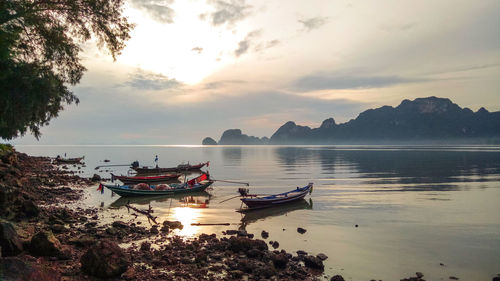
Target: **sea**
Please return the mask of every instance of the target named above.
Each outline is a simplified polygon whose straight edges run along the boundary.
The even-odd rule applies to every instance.
[[[16,150],[32,155],[54,157],[58,155],[70,157],[85,156],[85,167],[68,167],[86,178],[98,173],[102,178],[110,178],[110,173],[129,174],[129,167],[95,167],[105,165],[129,164],[136,160],[143,166],[153,166],[157,155],[159,167],[171,167],[183,163],[211,162],[206,169],[216,181],[207,193],[169,197],[125,199],[106,190],[102,193],[96,190],[98,184],[85,188],[85,198],[78,204],[99,208],[102,220],[142,221],[142,225],[147,225],[147,219],[128,212],[124,204],[128,202],[141,209],[147,209],[151,206],[159,220],[180,220],[186,227],[173,233],[189,239],[203,233],[215,233],[220,237],[226,229],[243,229],[259,238],[262,230],[269,231],[269,240],[279,241],[279,248],[293,253],[300,249],[312,254],[323,253],[329,257],[325,262],[325,274],[329,277],[339,274],[347,280],[398,280],[423,272],[425,280],[448,280],[452,277],[470,281],[491,280],[500,273],[500,146],[365,145],[313,146],[203,146],[173,145],[41,146],[16,145]],[[285,206],[243,214],[237,211],[241,206],[237,191],[241,187],[248,188],[251,194],[276,194],[304,186],[311,182],[315,185],[313,192],[302,201]],[[303,235],[297,232],[298,226],[307,229]],[[196,224],[230,224],[226,225],[197,226]],[[182,177],[192,178],[197,174],[189,174]],[[222,180],[250,184],[229,183]]]

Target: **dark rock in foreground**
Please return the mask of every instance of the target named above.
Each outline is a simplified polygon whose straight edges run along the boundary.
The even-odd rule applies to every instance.
[[[322,261],[322,260],[317,257],[310,255],[308,255],[303,257],[304,262],[306,266],[314,269],[318,269],[322,270],[324,269],[324,265]]]
[[[81,258],[82,270],[90,275],[103,278],[108,278],[118,276],[125,272],[130,265],[130,261],[128,257],[120,247],[114,242],[107,240],[103,240],[98,242],[87,251]]]
[[[41,231],[32,237],[30,244],[29,249],[32,254],[36,256],[41,256],[56,257],[64,259],[65,258],[69,258],[69,254],[66,249],[64,249],[59,240],[54,236],[52,232],[48,231]]]
[[[1,255],[5,257],[9,256],[13,256],[19,254],[23,249],[22,243],[17,234],[17,233],[12,224],[8,223],[0,223],[0,239]]]
[[[345,281],[343,277],[340,275],[336,275],[334,276],[329,280],[332,281]]]
[[[9,258],[0,258],[0,280],[20,280],[18,281],[26,280],[47,281],[60,280],[60,274],[56,270],[35,264],[36,263],[28,262],[24,261],[19,258],[15,257]]]

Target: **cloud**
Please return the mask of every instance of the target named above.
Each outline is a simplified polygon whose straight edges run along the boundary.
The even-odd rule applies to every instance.
[[[175,11],[168,6],[173,3],[173,1],[167,0],[131,0],[130,2],[133,7],[144,11],[150,15],[154,20],[164,23],[173,23],[173,19],[175,15]]]
[[[131,79],[125,84],[133,88],[144,90],[155,90],[155,91],[159,90],[172,89],[181,87],[183,84],[175,79],[171,79],[163,75],[154,73],[149,73],[142,70],[139,70],[131,75]]]
[[[331,73],[333,74],[319,74],[304,76],[292,82],[292,88],[301,91],[308,91],[332,89],[356,89],[381,88],[391,86],[398,84],[412,83],[429,81],[429,79],[417,78],[407,78],[394,75],[382,76],[361,76],[355,75]]]
[[[244,40],[243,40],[238,43],[238,47],[235,51],[235,56],[238,57],[247,52],[250,47],[252,44],[252,40],[259,36],[261,32],[261,30],[255,30],[247,34],[247,35]]]
[[[411,23],[397,24],[386,24],[381,26],[381,29],[389,32],[392,31],[408,31],[415,28],[417,25],[416,23],[410,22]]]
[[[319,28],[327,23],[329,18],[327,17],[315,17],[307,19],[299,20],[297,21],[301,23],[302,23],[307,31],[311,31]]]
[[[206,83],[203,87],[203,89],[211,89],[209,90],[219,89],[229,85],[243,84],[247,82],[243,80],[220,80],[222,81],[217,81]]]
[[[190,50],[196,52],[199,54],[201,54],[201,53],[203,50],[203,48],[199,47],[195,47]]]
[[[263,51],[263,50],[272,48],[282,43],[281,42],[281,41],[276,39],[275,40],[267,41],[268,42],[258,44],[255,48],[255,51],[258,52]]]
[[[246,4],[244,0],[235,0],[225,1],[220,0],[216,1],[212,1],[208,2],[214,5],[215,11],[211,13],[200,14],[200,19],[205,20],[208,16],[213,26],[217,26],[226,24],[229,26],[233,26],[237,22],[242,20],[247,17],[250,13],[251,6]]]

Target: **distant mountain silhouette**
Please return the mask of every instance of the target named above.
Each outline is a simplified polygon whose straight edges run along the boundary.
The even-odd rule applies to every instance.
[[[252,136],[250,136],[241,133],[243,132],[239,129],[229,129],[224,132],[221,137],[218,143],[218,144],[223,145],[256,145],[267,144],[269,140],[267,137],[260,138]]]
[[[484,107],[475,112],[467,108],[462,108],[445,98],[430,97],[426,98],[418,98],[413,101],[403,100],[400,105],[396,107],[386,106],[362,112],[357,118],[342,124],[336,124],[333,118],[326,119],[319,128],[312,129],[306,126],[300,126],[290,121],[281,126],[270,138],[270,144],[323,144],[352,141],[411,141],[428,140],[496,138],[500,137],[500,112],[489,113]]]
[[[213,139],[211,137],[207,137],[202,140],[202,145],[217,145],[217,142]]]
[[[244,135],[239,129],[226,130],[220,139],[219,144],[304,144],[366,143],[401,142],[417,142],[422,141],[445,142],[449,140],[464,142],[500,142],[500,112],[489,112],[484,107],[475,112],[467,108],[462,108],[447,98],[428,97],[412,100],[403,100],[398,107],[385,106],[367,110],[359,114],[357,118],[338,125],[333,118],[325,119],[319,128],[311,128],[307,126],[301,126],[292,121],[287,122],[278,129],[269,139],[265,137],[260,139],[256,137]]]

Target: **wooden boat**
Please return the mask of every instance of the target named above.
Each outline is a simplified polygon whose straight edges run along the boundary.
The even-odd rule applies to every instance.
[[[83,157],[73,158],[63,158],[58,156],[58,157],[55,158],[54,161],[55,164],[81,164],[81,162],[84,158],[84,155]]]
[[[303,199],[308,193],[312,193],[313,183],[309,183],[307,186],[300,188],[298,187],[294,190],[283,193],[267,196],[259,196],[247,195],[246,197],[239,199],[249,208],[245,209],[241,209],[240,211],[258,209],[270,207],[282,204],[286,204],[292,202]]]
[[[282,216],[297,210],[301,210],[312,209],[313,207],[312,199],[310,197],[309,200],[303,199],[296,200],[286,204],[281,204],[277,205],[267,208],[256,209],[249,212],[242,211],[243,215],[241,219],[241,223],[245,225],[268,219],[274,217]],[[241,209],[244,210],[251,210],[249,209]]]
[[[149,185],[142,183],[135,185],[120,185],[116,184],[112,185],[108,184],[100,184],[98,190],[102,191],[103,187],[107,188],[121,196],[125,197],[128,196],[138,196],[169,195],[185,193],[201,192],[210,186],[213,182],[209,178],[208,174],[203,174],[198,177],[190,180],[185,183],[179,184],[168,184]],[[137,185],[141,187],[141,189],[137,189]]]
[[[121,180],[120,181],[125,184],[146,183],[157,183],[175,180],[179,178],[182,174],[168,174],[156,176],[118,176],[111,173],[111,177],[113,182],[115,179]]]
[[[187,164],[181,164],[176,167],[164,168],[156,167],[150,168],[152,167],[140,167],[137,165],[132,165],[131,168],[135,170],[138,174],[149,174],[156,173],[154,174],[165,173],[173,172],[177,173],[189,171],[194,171],[199,170],[205,166],[209,167],[209,162],[204,162],[206,163],[200,163],[195,165]]]

